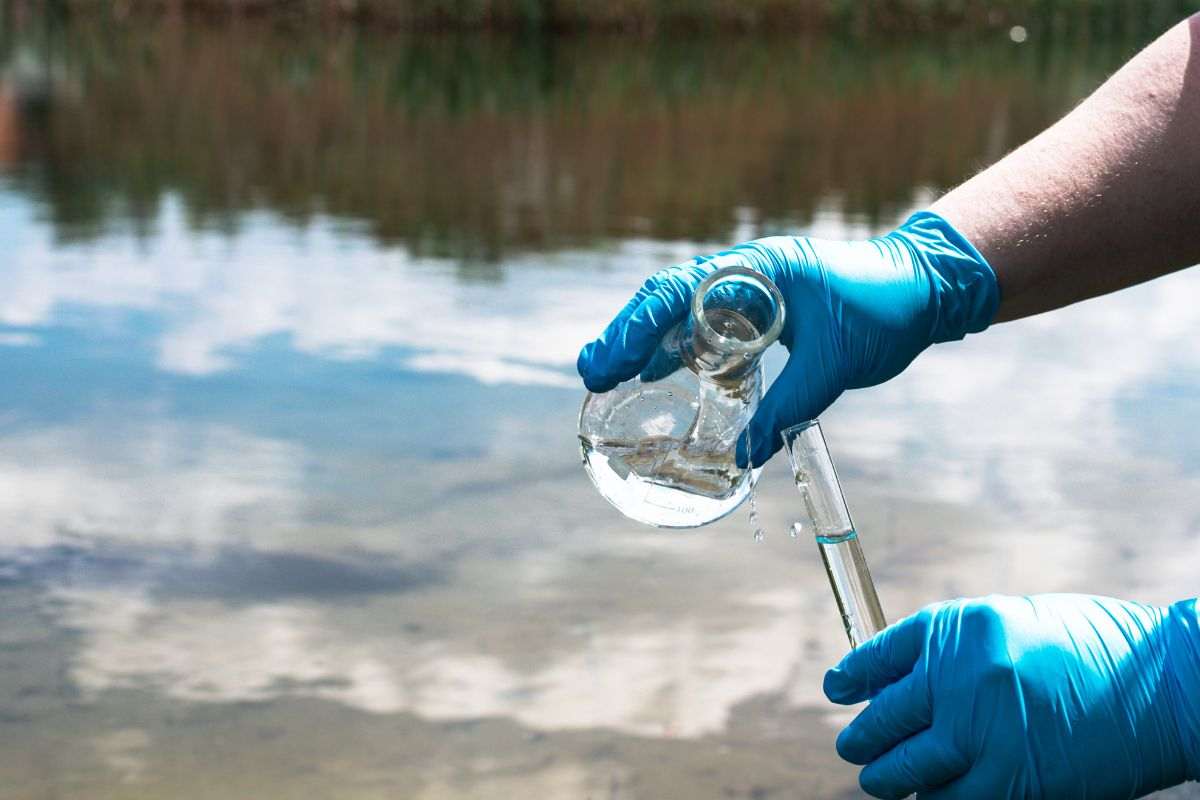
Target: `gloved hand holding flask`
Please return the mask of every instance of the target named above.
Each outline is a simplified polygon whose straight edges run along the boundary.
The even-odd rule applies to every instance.
[[[687,315],[693,293],[708,274],[723,266],[743,266],[763,273],[782,293],[788,310],[779,340],[791,353],[787,365],[763,398],[749,428],[752,464],[762,466],[781,446],[781,430],[815,418],[846,389],[872,386],[895,376],[931,343],[953,340],[986,328],[995,314],[1000,299],[996,279],[984,258],[944,218],[922,211],[890,234],[864,241],[844,242],[795,237],[773,237],[752,241],[711,256],[701,257],[652,275],[597,339],[583,347],[577,366],[589,391],[604,392],[654,366],[650,361],[664,335]]]

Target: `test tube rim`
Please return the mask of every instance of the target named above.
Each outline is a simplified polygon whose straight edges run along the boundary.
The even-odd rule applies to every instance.
[[[812,419],[799,423],[795,424],[781,430],[780,435],[786,448],[791,438],[815,426],[820,430],[821,428],[820,423],[818,419]],[[821,433],[823,439],[823,429]]]

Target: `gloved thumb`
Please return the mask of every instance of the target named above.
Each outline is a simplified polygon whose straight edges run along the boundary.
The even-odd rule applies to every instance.
[[[845,655],[839,664],[827,671],[823,684],[824,693],[833,702],[841,704],[857,703],[872,698],[881,690],[909,673],[922,653],[932,614],[930,609],[923,610],[896,623]]]

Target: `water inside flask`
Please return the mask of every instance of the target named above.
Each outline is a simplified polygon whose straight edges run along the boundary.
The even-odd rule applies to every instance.
[[[752,417],[763,391],[761,353],[778,338],[784,322],[784,303],[778,289],[762,273],[743,267],[725,267],[710,274],[694,293],[688,317],[668,332],[641,375],[603,394],[588,393],[581,410],[579,432],[583,464],[600,493],[629,518],[659,527],[684,528],[704,525],[730,513],[748,497],[759,470],[740,468],[736,462],[736,442]]]

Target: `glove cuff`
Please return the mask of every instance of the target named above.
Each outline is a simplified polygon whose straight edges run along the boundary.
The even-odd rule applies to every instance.
[[[1165,626],[1168,673],[1171,708],[1186,762],[1187,779],[1200,781],[1200,621],[1197,614],[1197,599],[1179,601],[1168,608]]]
[[[912,215],[892,236],[901,239],[910,249],[916,262],[925,267],[930,283],[931,305],[935,312],[929,338],[934,343],[961,339],[968,333],[980,332],[987,328],[995,318],[1000,303],[1000,293],[996,275],[981,253],[943,217],[930,211],[921,211]]]

